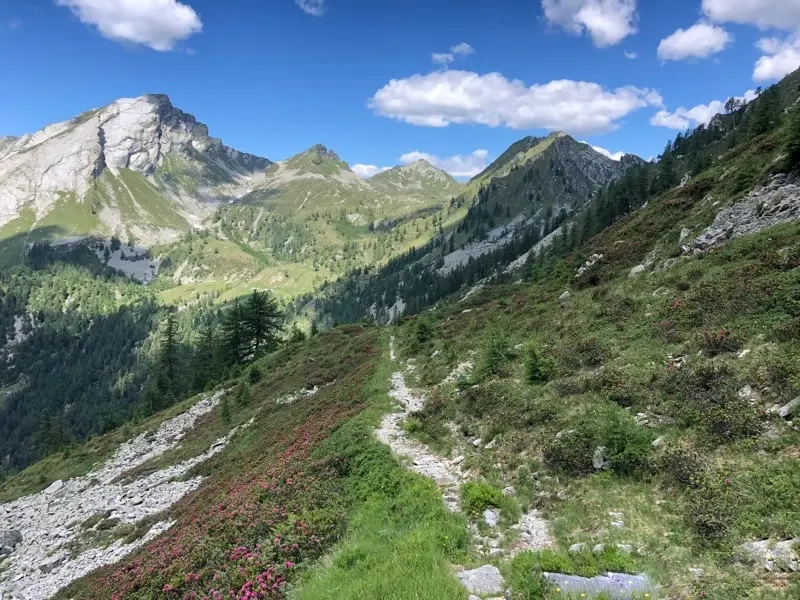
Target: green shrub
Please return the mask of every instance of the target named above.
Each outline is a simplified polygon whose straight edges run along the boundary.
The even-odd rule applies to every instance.
[[[576,475],[590,473],[593,469],[593,457],[598,445],[594,432],[579,427],[562,433],[544,448],[544,459],[554,468]]]
[[[593,460],[595,453],[599,447],[604,447],[610,470],[621,476],[638,476],[648,471],[650,462],[652,434],[645,428],[636,425],[628,413],[616,407],[600,405],[590,410],[581,417],[572,428],[558,436],[545,448],[544,457],[553,467],[575,475],[589,473],[594,469]]]
[[[477,381],[482,381],[494,375],[502,374],[506,366],[514,357],[514,353],[508,336],[505,330],[498,326],[493,326],[487,330],[483,340],[480,359],[475,372]]]
[[[551,358],[544,356],[538,347],[534,343],[529,343],[525,350],[525,373],[528,383],[533,384],[545,383],[551,379],[554,371],[554,362]]]
[[[604,368],[596,374],[592,383],[592,388],[596,391],[600,392],[606,400],[623,407],[629,407],[635,405],[639,400],[639,392],[634,383],[631,382],[630,376],[625,373],[621,370],[616,368]]]
[[[700,348],[707,354],[711,356],[715,356],[724,353],[736,352],[741,348],[741,344],[732,332],[724,328],[717,331],[706,329],[703,330],[699,343]]]
[[[462,485],[460,491],[462,508],[467,514],[478,515],[488,508],[502,508],[503,502],[503,495],[500,489],[484,481],[471,481]]]
[[[524,552],[514,557],[509,568],[509,582],[513,594],[513,598],[521,600],[538,600],[545,598],[550,588],[549,582],[542,576],[542,572],[539,568],[538,554],[531,552]]]
[[[689,488],[687,494],[688,504],[685,514],[686,521],[697,535],[701,543],[715,545],[723,542],[729,535],[737,516],[736,500],[728,481],[707,472],[696,484]]]
[[[251,389],[249,385],[245,382],[240,382],[237,388],[235,397],[235,401],[237,405],[243,406],[249,404],[251,399]]]
[[[263,373],[257,365],[252,365],[248,372],[248,380],[251,385],[258,383],[263,377]]]
[[[403,422],[402,427],[405,432],[409,434],[413,434],[423,430],[422,425],[419,419],[413,417],[409,417]]]
[[[684,515],[687,525],[693,530],[701,544],[716,545],[724,541],[729,535],[738,515],[738,503],[730,479],[710,468],[699,454],[682,449],[667,450],[661,459],[662,471],[684,490],[687,504]]]
[[[756,435],[761,431],[761,425],[757,411],[749,405],[748,401],[739,397],[737,393],[739,387],[736,376],[731,367],[726,364],[704,362],[696,365],[675,369],[668,375],[663,386],[669,397],[666,408],[684,427],[698,427],[709,440],[718,443]]]

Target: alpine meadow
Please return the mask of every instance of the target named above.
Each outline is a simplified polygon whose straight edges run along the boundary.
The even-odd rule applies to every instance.
[[[45,0],[36,7],[13,0],[0,9],[0,48],[14,58],[0,117],[0,197],[0,600],[736,600],[800,599],[800,5],[797,0],[679,0],[663,7],[637,0],[511,0],[504,8],[470,0],[457,8],[439,0],[404,7],[337,0],[276,0],[267,7],[240,0]]]

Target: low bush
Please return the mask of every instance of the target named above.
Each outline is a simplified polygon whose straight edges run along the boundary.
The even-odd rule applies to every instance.
[[[591,383],[593,390],[601,393],[606,400],[623,407],[628,407],[632,406],[638,402],[640,394],[636,386],[631,380],[630,376],[625,373],[621,370],[616,368],[604,368],[597,373]]]
[[[661,460],[662,472],[684,491],[687,504],[684,514],[685,521],[695,534],[701,545],[718,545],[728,538],[738,514],[738,499],[734,491],[732,480],[710,468],[698,453],[682,449],[674,449],[666,451]]]
[[[471,481],[462,485],[460,490],[462,509],[467,513],[473,515],[478,515],[488,508],[502,508],[503,502],[503,495],[501,490],[495,486],[483,481]]]
[[[536,344],[530,343],[525,350],[525,373],[528,383],[533,384],[545,383],[552,378],[554,370],[554,361],[550,358],[544,355],[541,350]]]
[[[723,353],[736,352],[741,348],[741,344],[732,332],[724,328],[717,331],[704,329],[699,339],[699,346],[701,350],[708,355],[715,356]]]
[[[593,460],[598,449],[602,447],[610,469],[616,474],[622,476],[640,476],[648,471],[652,446],[652,434],[648,429],[638,426],[626,412],[612,406],[602,405],[590,410],[577,421],[573,428],[557,436],[545,450],[545,458],[553,467],[575,475],[590,473],[594,469]]]
[[[695,427],[702,431],[710,442],[719,443],[756,435],[762,430],[758,412],[750,406],[747,400],[739,397],[737,393],[739,386],[736,375],[732,368],[724,363],[703,362],[695,365],[672,370],[665,380],[663,387],[668,396],[665,409],[685,427]]]
[[[509,338],[505,329],[498,326],[494,326],[489,328],[484,336],[479,362],[475,371],[476,382],[483,381],[492,376],[502,374],[509,362],[515,358],[515,355]]]

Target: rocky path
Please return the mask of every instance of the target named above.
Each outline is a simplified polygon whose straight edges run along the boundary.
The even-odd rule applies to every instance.
[[[389,446],[395,454],[409,460],[412,470],[435,481],[442,491],[445,505],[453,512],[460,512],[460,485],[470,480],[470,474],[462,467],[464,456],[450,461],[431,452],[426,445],[409,438],[402,427],[402,422],[410,413],[420,410],[424,405],[424,397],[409,388],[402,370],[392,373],[390,395],[401,407],[400,411],[386,415],[376,433],[378,439]],[[499,511],[489,510],[483,516],[490,533],[483,535],[475,522],[471,521],[469,527],[477,551],[485,555],[510,558],[523,551],[538,551],[556,546],[548,522],[535,510],[523,514],[519,521],[508,528],[517,535],[510,536],[514,541],[507,542],[499,523]],[[557,573],[544,573],[545,578],[556,588],[578,597],[590,599],[601,596],[617,600],[629,600],[635,597],[657,597],[658,590],[645,575],[631,575],[612,573],[590,578],[564,575]],[[511,597],[499,568],[491,564],[484,565],[470,570],[459,570],[457,577],[469,594],[469,600],[477,600],[490,596],[495,600]],[[396,362],[395,341],[393,336],[390,341],[390,360]],[[503,493],[513,493],[513,488],[507,488]]]
[[[395,372],[392,376],[392,388],[389,395],[398,402],[403,410],[386,415],[376,433],[379,440],[389,446],[395,454],[411,460],[410,468],[421,475],[431,478],[442,488],[445,504],[449,510],[456,512],[460,510],[459,487],[466,480],[458,466],[432,454],[425,445],[408,437],[402,427],[402,422],[410,413],[421,409],[424,401],[407,387],[403,373]]]
[[[463,456],[448,460],[431,452],[427,446],[407,436],[401,424],[409,414],[423,408],[424,398],[407,386],[404,374],[400,371],[395,371],[391,379],[392,386],[389,394],[402,408],[401,412],[396,412],[386,415],[376,433],[378,439],[389,446],[395,454],[410,460],[410,468],[419,474],[433,479],[442,490],[444,502],[448,509],[454,512],[460,512],[460,485],[470,480],[470,476],[462,467]],[[489,535],[481,535],[473,522],[470,527],[476,541],[477,549],[489,554],[511,556],[527,550],[539,550],[550,547],[555,544],[547,522],[535,510],[523,515],[519,522],[510,527],[517,533],[516,540],[501,548],[501,533],[497,524],[497,512],[488,511],[484,518],[491,530]],[[390,342],[390,359],[396,361],[393,336]]]

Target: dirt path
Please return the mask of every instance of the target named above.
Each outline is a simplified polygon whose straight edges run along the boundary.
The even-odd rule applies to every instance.
[[[407,386],[403,372],[397,371],[392,374],[391,380],[392,386],[389,394],[403,409],[399,412],[394,412],[385,416],[376,434],[379,440],[389,446],[395,454],[410,460],[409,468],[421,475],[432,478],[441,489],[445,504],[450,511],[457,512],[461,511],[459,492],[460,485],[470,479],[461,466],[462,456],[452,461],[431,452],[427,446],[409,437],[402,427],[402,423],[410,413],[420,410],[424,405],[424,397]],[[505,548],[501,548],[502,532],[497,528],[488,536],[479,535],[474,522],[470,528],[475,536],[478,548],[492,554],[514,555],[525,550],[539,550],[554,546],[554,541],[547,522],[536,510],[522,515],[519,522],[509,528],[518,532],[517,539]],[[392,336],[390,343],[390,359],[396,361],[394,340]]]

